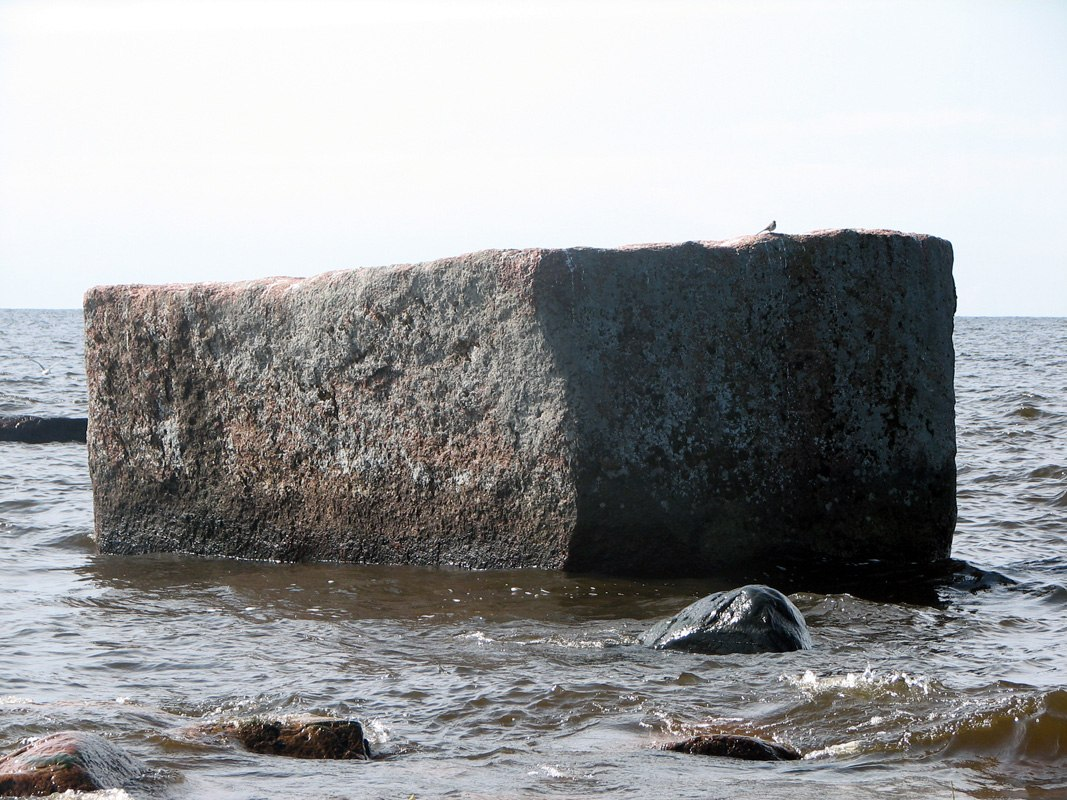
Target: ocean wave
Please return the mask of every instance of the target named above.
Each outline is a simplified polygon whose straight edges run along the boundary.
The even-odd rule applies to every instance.
[[[799,676],[782,675],[779,680],[796,687],[812,699],[824,694],[843,695],[872,699],[877,698],[897,698],[907,696],[927,696],[939,690],[939,684],[922,675],[913,675],[903,672],[880,672],[869,667],[861,672],[849,672],[842,675],[820,676],[809,670]]]
[[[1008,413],[1012,416],[1019,417],[1025,419],[1035,419],[1041,417],[1045,412],[1032,404],[1026,403],[1013,409]]]
[[[1067,479],[1067,467],[1056,465],[1047,465],[1032,470],[1027,473],[1027,477],[1034,479],[1053,479],[1060,480]]]
[[[989,758],[1008,763],[1057,763],[1067,757],[1067,689],[1013,696],[997,706],[978,709],[967,715],[913,735],[910,740],[911,745],[929,747],[942,755]]]

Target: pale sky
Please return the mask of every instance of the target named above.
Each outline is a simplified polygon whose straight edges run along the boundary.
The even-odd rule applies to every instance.
[[[89,285],[230,280],[429,260],[484,248],[591,245],[729,238],[757,231],[774,218],[784,234],[839,227],[886,228],[939,235],[954,243],[960,315],[1067,315],[1067,253],[1060,234],[1067,220],[1067,2],[898,1],[688,2],[668,0],[392,0],[381,2],[310,0],[0,1],[0,307],[77,307]]]

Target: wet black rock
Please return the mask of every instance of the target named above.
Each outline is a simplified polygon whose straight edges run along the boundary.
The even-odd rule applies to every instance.
[[[803,615],[786,596],[771,587],[760,585],[749,585],[734,590],[711,594],[695,602],[670,619],[657,623],[642,636],[642,644],[657,649],[669,649],[711,654],[785,652],[811,648],[812,644]]]
[[[277,720],[255,718],[227,723],[206,729],[208,733],[219,734],[237,741],[250,751],[263,754],[308,759],[352,759],[367,760],[371,758],[371,751],[360,723],[356,721],[320,717],[302,716]]]
[[[29,443],[76,442],[85,443],[87,436],[87,418],[72,418],[25,416],[13,416],[9,417],[0,417],[0,441],[9,441]]]
[[[878,603],[907,604],[943,608],[950,604],[959,593],[973,594],[978,592],[1017,587],[1019,582],[1007,575],[956,559],[943,559],[933,563],[911,563],[904,565],[873,560],[856,563],[845,569],[830,564],[790,563],[746,576],[753,583],[772,581],[784,592],[790,594],[801,591],[819,594],[848,594]]]
[[[697,736],[683,741],[664,744],[661,749],[690,754],[715,756],[758,761],[774,761],[797,760],[801,758],[800,753],[791,747],[747,736],[727,734]]]
[[[126,786],[148,770],[146,766],[108,740],[98,735],[67,730],[34,741],[11,754],[0,758],[0,795],[17,797],[44,796],[59,792],[73,791],[93,791]]]

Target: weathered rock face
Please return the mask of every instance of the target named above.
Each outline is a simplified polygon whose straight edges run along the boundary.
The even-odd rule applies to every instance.
[[[273,279],[237,284],[99,287],[86,293],[89,451],[99,546],[109,552],[179,551],[285,560],[319,559],[704,575],[770,559],[924,561],[948,556],[955,515],[951,245],[928,236],[844,230],[797,236],[766,235],[727,242],[598,249],[487,251],[421,265],[334,272],[303,280]]]
[[[711,594],[693,603],[671,618],[657,623],[644,634],[641,644],[657,649],[668,649],[710,654],[786,652],[812,648],[812,643],[803,614],[784,594],[768,586],[750,585],[729,591]]]
[[[0,795],[21,797],[26,796],[44,796],[69,790],[90,791],[125,786],[148,769],[145,765],[107,740],[97,735],[73,731],[64,731],[39,739],[5,757],[0,757]]]

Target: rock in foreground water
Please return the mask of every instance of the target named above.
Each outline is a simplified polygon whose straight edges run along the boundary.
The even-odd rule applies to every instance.
[[[858,561],[924,562],[948,556],[955,516],[952,318],[955,304],[950,243],[923,235],[843,230],[795,236],[766,235],[730,241],[594,249],[486,251],[419,265],[339,271],[307,279],[278,278],[231,284],[97,287],[85,295],[90,461],[98,545],[106,552],[176,551],[249,558],[465,565],[480,568],[546,567],[619,573],[710,574],[791,560],[845,564]]]
[[[716,756],[759,761],[773,761],[796,760],[801,758],[800,753],[788,746],[747,736],[727,734],[697,736],[683,741],[665,744],[661,749],[692,754]]]
[[[711,594],[695,602],[670,619],[659,622],[643,635],[642,643],[648,647],[711,654],[786,652],[812,648],[812,643],[803,615],[785,595],[769,586],[749,585],[730,591]]]
[[[17,797],[44,796],[69,790],[92,791],[126,786],[147,770],[145,765],[106,739],[98,735],[72,731],[53,734],[37,740],[7,756],[0,758],[0,795]]]
[[[371,751],[360,723],[356,721],[319,717],[295,717],[277,720],[257,718],[232,722],[208,728],[206,732],[219,734],[237,741],[250,751],[263,754],[306,759],[356,759],[365,760],[371,758]]]

